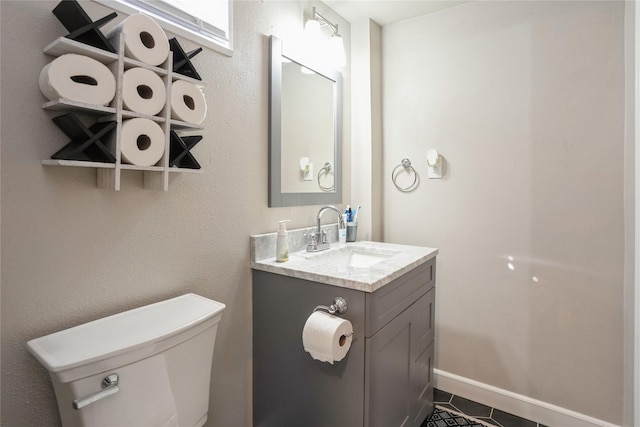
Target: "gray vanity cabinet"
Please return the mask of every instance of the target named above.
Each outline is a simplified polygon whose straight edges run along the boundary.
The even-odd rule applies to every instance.
[[[419,426],[433,409],[433,395],[432,378],[434,346],[435,257],[373,292],[365,292],[257,270],[253,270],[253,366],[254,426],[271,426],[364,427],[375,426],[386,427]],[[351,348],[343,360],[332,365],[314,360],[303,350],[301,336],[305,321],[317,305],[329,305],[337,295],[347,299],[348,311],[341,316],[351,321],[354,331]]]

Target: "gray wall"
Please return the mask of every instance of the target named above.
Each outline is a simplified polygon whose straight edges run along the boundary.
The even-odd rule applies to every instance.
[[[472,2],[383,28],[384,168],[390,172],[403,156],[413,160],[422,179],[417,190],[408,194],[397,192],[387,177],[384,184],[384,240],[438,247],[436,368],[616,424],[622,424],[623,374],[624,208],[623,198],[625,90],[624,83],[624,2]],[[445,180],[427,180],[426,150],[436,147],[448,162]]]
[[[209,109],[202,141],[193,151],[205,173],[172,175],[168,193],[143,190],[141,172],[124,173],[120,193],[96,189],[96,173],[91,169],[42,167],[41,162],[66,143],[66,138],[49,119],[55,115],[40,108],[44,101],[37,84],[41,68],[52,59],[43,54],[41,49],[66,32],[51,12],[57,1],[7,1],[0,1],[1,26],[2,188],[2,418],[2,426],[55,425],[59,422],[53,392],[46,372],[24,348],[28,340],[107,315],[191,291],[228,304],[218,332],[213,365],[209,426],[242,426],[251,425],[251,277],[249,265],[249,235],[275,230],[279,219],[292,219],[291,228],[313,225],[318,207],[268,209],[267,204],[268,132],[267,71],[268,35],[275,34],[285,41],[303,31],[303,11],[310,15],[312,4],[338,22],[347,47],[349,43],[349,24],[325,9],[324,5],[300,1],[234,1],[234,54],[231,58],[207,49],[192,60],[208,86],[205,93]],[[111,11],[95,3],[81,2],[91,17],[97,20]],[[349,149],[349,107],[345,109],[345,149]],[[349,105],[348,73],[345,69],[345,106]],[[181,39],[186,50],[194,49],[196,44]],[[342,191],[349,195],[348,178]]]
[[[625,392],[624,425],[640,424],[640,408],[638,404],[640,397],[640,258],[640,230],[638,226],[640,222],[640,137],[638,119],[638,107],[640,107],[640,82],[638,65],[640,64],[640,30],[637,26],[640,21],[640,10],[634,2],[625,2],[625,32],[626,72],[625,85],[627,94],[625,124],[626,131],[625,158],[625,268],[624,317],[625,332],[624,347],[624,388]]]

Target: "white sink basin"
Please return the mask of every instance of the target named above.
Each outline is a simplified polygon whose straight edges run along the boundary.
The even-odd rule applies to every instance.
[[[386,260],[402,252],[397,251],[354,246],[341,247],[343,248],[330,249],[325,252],[321,252],[306,256],[307,258],[320,264],[341,267],[367,268]]]

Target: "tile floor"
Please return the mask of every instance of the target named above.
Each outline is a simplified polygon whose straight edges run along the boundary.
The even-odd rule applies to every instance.
[[[434,389],[434,405],[460,413],[477,419],[493,426],[504,427],[546,427],[541,424],[522,418],[476,402],[436,389]]]

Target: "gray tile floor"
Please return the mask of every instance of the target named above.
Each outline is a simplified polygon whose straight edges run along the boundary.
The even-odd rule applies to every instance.
[[[500,427],[546,427],[541,424],[510,414],[488,406],[436,389],[434,389],[434,405],[447,409],[475,418],[488,424]]]

